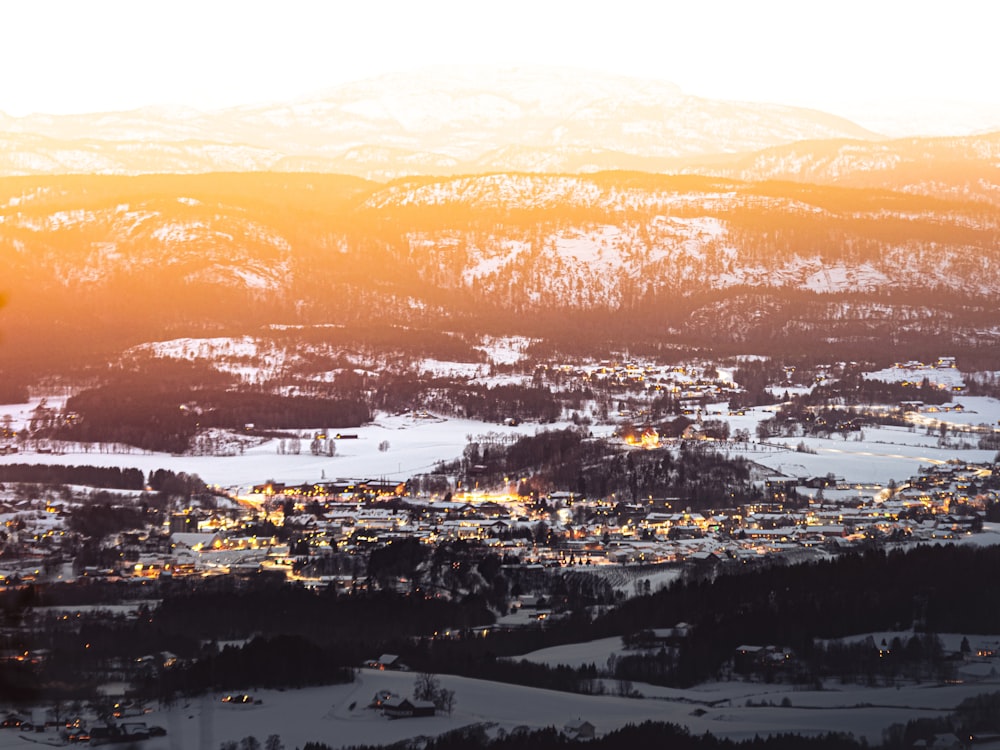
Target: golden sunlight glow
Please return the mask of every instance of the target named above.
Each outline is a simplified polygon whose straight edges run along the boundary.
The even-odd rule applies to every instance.
[[[356,80],[431,66],[561,66],[674,82],[689,94],[737,101],[765,101],[823,109],[863,122],[864,111],[898,113],[906,102],[921,100],[924,120],[947,121],[950,101],[954,121],[973,104],[1000,109],[1000,93],[990,80],[995,64],[995,29],[1000,27],[1000,5],[983,1],[943,8],[939,3],[847,0],[835,4],[774,0],[652,4],[639,0],[624,0],[611,6],[592,0],[566,4],[512,0],[499,7],[447,0],[334,3],[310,0],[280,6],[259,0],[233,4],[179,0],[136,3],[128,0],[41,0],[4,5],[4,27],[40,32],[7,35],[0,49],[0,66],[17,74],[5,78],[0,111],[14,115],[122,110],[151,105],[185,105],[207,110],[242,104],[295,99]],[[39,34],[44,34],[47,55],[38,55]]]

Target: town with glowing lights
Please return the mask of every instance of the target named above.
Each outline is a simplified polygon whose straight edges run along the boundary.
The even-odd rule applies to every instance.
[[[410,539],[430,555],[457,544],[473,556],[496,558],[504,568],[546,571],[587,571],[619,591],[624,582],[653,579],[662,587],[680,577],[711,576],[729,568],[825,559],[850,550],[890,548],[990,534],[1000,492],[992,461],[976,460],[1000,432],[950,396],[967,390],[949,356],[932,364],[898,363],[889,372],[903,389],[923,383],[950,398],[935,405],[908,398],[895,406],[858,406],[816,431],[829,414],[816,407],[793,409],[793,397],[810,391],[793,383],[794,367],[780,373],[788,382],[778,405],[750,406],[732,372],[705,365],[657,367],[646,363],[537,366],[529,379],[577,397],[581,384],[590,400],[564,412],[561,423],[528,425],[515,414],[488,431],[467,435],[460,456],[441,455],[430,470],[402,477],[389,440],[382,440],[366,465],[385,469],[378,479],[325,479],[351,466],[348,450],[374,441],[368,429],[290,434],[240,443],[240,453],[283,474],[302,457],[304,443],[324,479],[300,483],[273,480],[245,485],[206,484],[183,470],[186,463],[213,461],[216,468],[232,460],[231,442],[221,441],[218,457],[165,457],[119,449],[95,454],[126,467],[132,459],[163,461],[171,470],[136,470],[116,489],[81,491],[52,471],[35,471],[39,481],[11,484],[1,506],[6,532],[0,573],[9,585],[89,579],[138,582],[195,577],[266,575],[305,588],[355,592],[386,587],[403,594],[419,587],[427,576],[418,564],[394,578],[373,575],[369,562],[375,552]],[[70,425],[80,418],[43,400],[23,412],[24,423],[5,415],[6,477],[17,477],[17,465],[32,457],[67,463],[95,455],[94,448],[58,439],[54,424]],[[533,457],[545,453],[533,443],[560,441],[559,451],[577,451],[623,470],[620,483],[609,467],[594,473],[582,464],[570,481],[559,481],[542,465],[517,465],[509,456],[527,444]],[[849,457],[861,454],[883,456],[882,471],[906,454],[883,452],[890,440],[907,448],[931,444],[940,458],[913,458],[916,473],[898,477],[851,476]],[[112,508],[137,502],[149,518],[94,539],[77,519],[95,501]],[[467,426],[422,411],[393,416],[400,440],[427,429],[429,438]],[[693,491],[676,476],[707,461],[710,471],[734,470],[734,481],[710,491]],[[434,597],[461,597],[476,587],[453,576],[450,583],[434,582]],[[822,366],[808,380],[825,384],[834,367]],[[988,400],[972,396],[970,402],[995,408]],[[513,595],[501,609],[519,608]],[[961,414],[963,422],[941,421]]]
[[[946,554],[971,564],[1000,544],[1000,475],[997,471],[1000,399],[975,393],[982,387],[948,356],[927,363],[908,361],[870,372],[851,362],[788,368],[757,359],[665,365],[639,361],[492,367],[435,360],[418,365],[415,377],[435,379],[437,414],[428,408],[374,415],[366,424],[310,430],[204,429],[185,455],[74,440],[86,416],[55,394],[4,407],[0,497],[3,549],[0,564],[7,644],[0,667],[14,681],[54,680],[71,668],[81,689],[61,703],[9,713],[7,725],[69,742],[141,741],[152,745],[180,729],[167,727],[178,700],[201,690],[210,664],[220,711],[257,711],[290,686],[353,684],[350,697],[381,684],[370,704],[346,710],[337,722],[411,720],[452,722],[475,696],[462,674],[591,696],[611,693],[634,701],[692,680],[716,697],[831,681],[895,687],[921,683],[976,686],[996,679],[1000,641],[967,626],[965,635],[929,636],[922,603],[909,627],[857,640],[802,639],[774,629],[761,641],[707,642],[708,628],[674,614],[690,587],[743,585],[751,593],[775,577],[823,565],[864,590],[850,566],[860,558],[889,574],[911,555]],[[525,389],[490,423],[469,419],[455,393],[442,388],[442,374],[461,383],[487,377],[494,385]],[[296,670],[292,678],[268,677],[270,610],[300,634],[281,647]],[[666,608],[653,618],[638,612],[613,639],[605,636],[617,612],[662,599]],[[189,400],[178,407],[186,419],[207,417],[203,405]],[[593,721],[573,719],[560,732],[582,738]],[[404,632],[385,627],[400,607],[410,615]],[[301,638],[322,625],[320,657]],[[202,698],[199,721],[213,720]],[[531,407],[527,389],[546,395]],[[354,467],[368,478],[340,478]],[[417,675],[412,699],[403,682]]]
[[[158,750],[1000,750],[1000,108],[994,74],[1000,5],[753,3],[398,3],[214,3],[36,0],[2,6],[0,149],[0,749],[113,745]]]

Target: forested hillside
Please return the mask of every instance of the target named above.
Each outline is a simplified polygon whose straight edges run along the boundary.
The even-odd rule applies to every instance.
[[[904,183],[892,190],[632,173],[605,173],[587,176],[501,174],[454,178],[415,178],[382,185],[350,177],[309,174],[260,174],[11,178],[0,181],[0,283],[10,302],[0,318],[7,386],[26,371],[63,371],[114,356],[129,345],[181,336],[235,335],[280,325],[288,336],[300,326],[398,326],[472,334],[522,334],[547,339],[555,349],[579,347],[581,327],[589,331],[587,345],[710,347],[719,352],[852,352],[851,358],[877,353],[974,352],[992,349],[996,295],[1000,288],[1000,209],[976,196],[944,198],[912,193]]]

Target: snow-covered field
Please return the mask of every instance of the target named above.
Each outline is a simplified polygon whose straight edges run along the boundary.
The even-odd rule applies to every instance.
[[[929,435],[921,427],[873,426],[843,437],[837,433],[831,438],[808,437],[773,437],[765,445],[755,441],[742,448],[732,450],[753,461],[790,476],[820,476],[832,473],[850,483],[864,484],[887,483],[890,478],[899,481],[915,475],[922,466],[944,463],[954,459],[971,463],[993,461],[996,450],[961,449],[948,445],[939,445],[937,433]],[[959,400],[966,407],[967,411],[930,415],[947,421],[965,424],[977,424],[1000,418],[1000,400],[983,397],[964,397]],[[758,422],[773,417],[775,406],[750,409],[744,416],[725,417],[734,431],[742,428],[755,435]],[[953,435],[949,439],[953,444],[962,441],[976,445],[977,435]],[[800,443],[816,454],[795,451]]]
[[[786,449],[755,445],[739,452],[749,459],[789,476],[821,476],[831,473],[843,478],[850,484],[886,484],[891,478],[899,482],[917,474],[920,467],[932,464],[942,464],[952,459],[973,463],[991,461],[996,454],[994,450],[953,450],[928,446],[897,444],[887,445],[875,442],[834,439],[806,438],[776,438],[773,445],[786,444]],[[801,442],[816,454],[799,452],[794,449]]]
[[[354,684],[283,691],[249,691],[261,704],[236,708],[220,703],[219,695],[180,702],[170,709],[157,711],[137,719],[167,729],[167,735],[142,744],[148,750],[200,748],[215,750],[222,742],[252,735],[263,741],[269,734],[279,734],[286,747],[300,747],[307,741],[321,741],[336,747],[365,743],[389,743],[418,735],[431,735],[480,722],[495,722],[499,728],[562,726],[576,716],[592,722],[600,733],[649,719],[686,725],[693,733],[711,732],[724,737],[745,738],[767,733],[848,731],[878,743],[883,730],[891,724],[916,718],[942,715],[969,696],[998,689],[997,683],[950,685],[911,685],[898,688],[868,688],[834,685],[825,690],[797,690],[788,686],[738,682],[708,684],[687,691],[640,685],[632,686],[650,697],[639,699],[612,695],[592,696],[550,691],[440,674],[441,686],[455,691],[456,705],[452,716],[390,720],[364,708],[377,691],[388,690],[403,696],[412,695],[414,674],[363,670]],[[28,747],[17,730],[0,730],[0,748]],[[787,698],[790,706],[779,705]]]
[[[0,457],[0,464],[22,463],[135,467],[146,473],[161,468],[198,475],[208,484],[237,490],[270,480],[294,484],[340,478],[380,478],[404,480],[416,474],[433,471],[438,461],[460,458],[470,436],[474,439],[491,432],[503,437],[534,434],[541,426],[527,423],[516,426],[489,424],[472,420],[407,415],[380,415],[373,423],[357,428],[344,428],[343,434],[357,435],[357,439],[336,440],[336,456],[313,456],[308,450],[309,438],[304,440],[300,455],[278,453],[279,440],[269,440],[248,450],[240,456],[198,456],[149,453],[134,449],[128,453],[91,451],[56,454],[27,451]],[[0,414],[20,414],[31,410],[23,405],[0,407]],[[547,425],[545,429],[557,429],[566,425]],[[383,452],[378,447],[388,441],[388,449]],[[327,426],[316,425],[321,430]]]
[[[30,450],[0,457],[0,462],[135,467],[145,472],[162,468],[196,474],[209,484],[238,490],[270,479],[287,483],[315,482],[338,478],[382,478],[403,480],[416,474],[432,471],[438,462],[459,458],[469,439],[490,433],[506,437],[531,434],[544,429],[561,429],[568,424],[504,426],[463,419],[381,414],[371,424],[342,431],[359,436],[356,440],[337,440],[335,457],[312,456],[305,439],[300,455],[278,454],[278,440],[270,440],[249,448],[243,455],[220,457],[148,453],[133,449],[130,453],[104,452],[96,447],[87,452],[35,453]],[[877,426],[843,437],[822,438],[810,437],[774,438],[764,445],[755,441],[740,447],[730,444],[728,449],[779,473],[795,476],[834,474],[853,484],[885,484],[892,478],[898,482],[916,474],[920,467],[956,459],[965,462],[991,462],[997,451],[956,448],[953,444],[964,441],[975,445],[977,435],[949,436],[950,445],[939,445],[937,434],[929,435],[921,428]],[[1000,417],[1000,400],[983,397],[960,398],[966,411],[931,415],[956,424],[996,424]],[[772,416],[775,407],[758,407],[741,416],[724,416],[733,431],[743,428],[755,436],[757,423]],[[0,415],[11,415],[15,429],[27,422],[38,399],[29,404],[0,405]],[[595,436],[611,433],[613,426],[593,426]],[[60,407],[62,398],[49,398],[48,406]],[[816,453],[796,452],[799,442]],[[388,451],[379,451],[382,442],[389,442]]]
[[[908,382],[920,384],[925,378],[930,384],[946,388],[964,385],[963,375],[958,369],[947,366],[919,365],[915,363],[901,363],[896,366],[877,371],[866,373],[865,378],[887,382]]]
[[[531,662],[552,666],[565,665],[577,668],[593,663],[599,670],[605,667],[610,656],[636,652],[628,652],[623,646],[621,637],[616,636],[598,640],[550,647],[531,652],[518,658]]]

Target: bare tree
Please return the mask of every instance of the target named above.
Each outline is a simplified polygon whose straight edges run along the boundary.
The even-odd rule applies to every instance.
[[[452,690],[442,688],[438,692],[438,698],[435,702],[436,707],[447,712],[449,716],[452,714],[456,701],[454,691]]]
[[[450,716],[454,708],[456,701],[454,691],[442,687],[437,677],[433,673],[423,672],[417,675],[414,685],[414,699],[433,702],[437,710],[446,711]]]
[[[434,701],[435,696],[440,689],[440,683],[435,674],[427,672],[420,672],[415,679],[413,695],[416,700]]]

